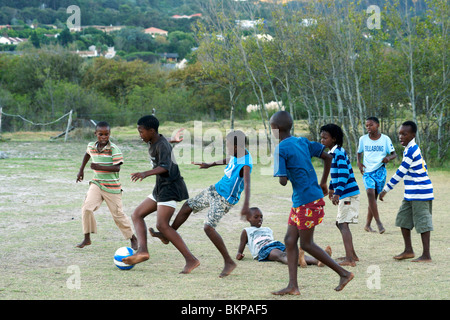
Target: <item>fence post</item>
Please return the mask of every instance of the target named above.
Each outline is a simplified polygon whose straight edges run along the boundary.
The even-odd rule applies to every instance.
[[[69,114],[68,124],[67,125],[65,137],[65,142],[67,141],[70,127],[72,122],[72,114],[73,110],[71,110]]]

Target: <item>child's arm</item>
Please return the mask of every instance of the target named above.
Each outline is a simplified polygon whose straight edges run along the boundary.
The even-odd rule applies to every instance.
[[[87,163],[90,159],[91,158],[89,154],[86,152],[83,158],[81,166],[77,175],[77,179],[76,182],[81,182],[83,180],[84,176],[84,169]]]
[[[119,172],[121,164],[114,165],[110,166],[104,166],[99,164],[93,163],[91,163],[91,169],[96,170],[102,171],[115,172]]]
[[[245,197],[243,206],[241,210],[241,217],[248,217],[250,213],[249,207],[250,195],[250,168],[249,166],[245,166],[242,168],[243,172],[244,184],[244,189]]]
[[[141,181],[147,177],[149,176],[163,174],[167,172],[168,172],[168,170],[162,167],[157,167],[153,169],[148,171],[143,172],[133,173],[131,174],[131,178],[132,182],[139,181],[137,180]]]
[[[226,158],[222,160],[215,161],[211,163],[198,163],[192,162],[192,164],[197,165],[198,165],[200,169],[205,169],[209,168],[213,166],[220,165],[224,165],[228,163],[229,161],[229,157]]]
[[[384,158],[383,158],[382,162],[385,163],[387,163],[392,160],[396,158],[397,156],[397,155],[395,151],[391,152],[391,154],[387,156]]]
[[[330,170],[333,157],[332,155],[331,155],[327,152],[323,151],[320,157],[324,162],[324,167],[322,176],[320,184],[319,184],[323,191],[324,195],[324,196],[328,195],[328,189],[327,180]]]
[[[359,169],[361,174],[364,174],[364,170],[365,166],[363,164],[362,159],[363,153],[357,153],[357,165]]]
[[[248,241],[247,233],[245,229],[244,229],[241,234],[239,248],[238,246],[238,251],[236,257],[237,260],[242,260],[245,256],[243,253],[243,252]]]

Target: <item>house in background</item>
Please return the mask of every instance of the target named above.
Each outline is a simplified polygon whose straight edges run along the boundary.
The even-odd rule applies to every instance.
[[[4,36],[0,36],[0,44],[18,45],[18,44],[23,42],[28,41],[28,39],[24,39],[13,37]]]
[[[157,35],[166,36],[167,38],[168,34],[168,31],[167,31],[153,27],[151,27],[144,30],[144,33],[152,35],[154,38]]]

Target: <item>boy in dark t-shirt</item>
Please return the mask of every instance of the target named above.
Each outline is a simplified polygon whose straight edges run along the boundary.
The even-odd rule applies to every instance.
[[[122,260],[127,264],[134,264],[142,262],[149,259],[149,255],[147,245],[147,230],[144,218],[153,212],[157,211],[157,219],[156,226],[159,230],[182,254],[186,260],[186,264],[181,273],[189,273],[201,263],[192,254],[189,250],[179,234],[169,225],[170,220],[176,208],[176,202],[188,199],[189,195],[185,184],[183,178],[180,173],[179,168],[174,159],[171,145],[164,136],[158,133],[159,122],[155,116],[145,116],[138,120],[138,130],[141,138],[144,142],[149,143],[149,152],[153,168],[152,170],[130,174],[133,182],[142,180],[151,175],[156,175],[156,183],[153,191],[135,210],[132,215],[132,218],[137,236],[139,245],[137,252],[133,255]]]

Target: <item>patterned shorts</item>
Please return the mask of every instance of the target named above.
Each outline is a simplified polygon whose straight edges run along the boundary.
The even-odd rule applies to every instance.
[[[324,215],[324,211],[325,201],[322,199],[320,199],[315,201],[301,206],[296,208],[291,209],[289,218],[288,225],[296,226],[300,230],[307,230],[312,228],[322,223]]]
[[[234,205],[230,204],[225,198],[218,194],[216,190],[214,185],[212,185],[204,190],[194,197],[187,200],[187,203],[194,213],[195,213],[209,207],[204,223],[214,228],[216,228],[219,221]]]

